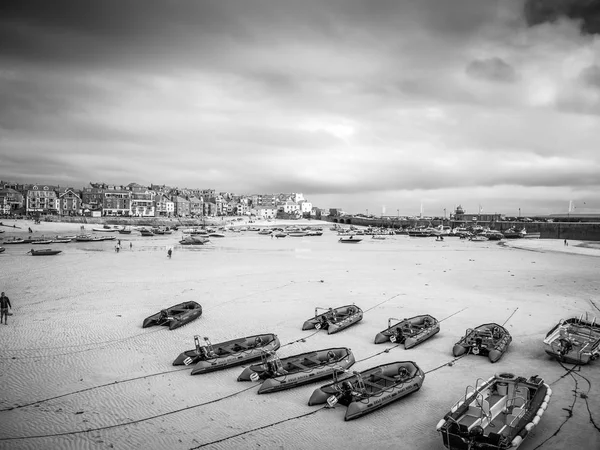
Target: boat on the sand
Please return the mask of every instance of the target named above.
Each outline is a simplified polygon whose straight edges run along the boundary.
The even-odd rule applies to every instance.
[[[264,353],[261,364],[255,364],[248,367],[239,375],[238,381],[256,381],[263,380],[258,392],[260,394],[274,392],[299,386],[332,376],[336,370],[347,369],[355,363],[354,356],[350,348],[331,348],[308,352],[283,358],[279,358],[274,352]]]
[[[528,379],[509,373],[500,373],[486,380],[478,379],[474,387],[467,387],[464,395],[438,423],[436,428],[442,437],[444,446],[450,450],[468,450],[477,449],[500,450],[518,448],[539,422],[547,408],[553,391],[545,381],[536,375]]]
[[[358,243],[362,241],[362,238],[358,238],[353,235],[352,235],[348,237],[346,237],[344,236],[339,238],[339,242],[342,243]]]
[[[194,235],[190,235],[185,237],[181,240],[178,242],[182,245],[203,245],[209,242],[209,239],[205,237],[201,236]]]
[[[4,239],[3,244],[20,244],[25,243],[25,240],[20,238],[11,238],[9,239],[5,240]],[[28,241],[31,242],[31,241],[32,240]]]
[[[453,346],[453,354],[455,357],[470,353],[477,355],[487,356],[492,363],[496,362],[503,356],[512,340],[510,333],[502,326],[495,323],[487,323],[473,329],[467,329],[465,335]]]
[[[340,404],[346,406],[345,421],[351,420],[362,416],[398,400],[420,389],[424,381],[425,374],[413,361],[400,361],[381,365],[359,372],[354,371],[350,375],[339,378],[335,374],[333,382],[316,389],[312,394],[309,400],[308,405],[317,405],[326,403],[330,407]]]
[[[194,301],[190,301],[178,304],[162,310],[144,319],[142,327],[145,328],[156,325],[167,326],[172,330],[180,327],[192,321],[201,316],[202,312],[202,308],[201,305]]]
[[[28,253],[31,253],[32,256],[45,256],[56,255],[62,252],[61,250],[46,249],[42,249],[38,250],[31,249]]]
[[[404,344],[405,349],[409,349],[417,345],[436,334],[440,331],[440,325],[438,320],[429,314],[424,314],[401,320],[392,325],[392,320],[400,320],[392,318],[388,319],[388,328],[382,331],[375,336],[375,344],[390,342],[398,344]]]
[[[212,344],[207,336],[201,342],[199,336],[194,336],[195,348],[182,353],[173,361],[173,365],[194,365],[191,374],[193,375],[215,371],[247,363],[261,358],[264,352],[275,351],[280,348],[280,342],[276,334],[270,333],[265,333],[235,339],[219,343]]]
[[[315,329],[319,330],[322,329],[327,330],[328,334],[333,334],[347,328],[363,319],[363,313],[362,309],[355,305],[347,305],[335,308],[326,308],[316,307],[314,317],[305,321],[302,328],[304,330]],[[327,311],[318,315],[318,310],[325,310]]]
[[[572,364],[587,364],[600,356],[600,324],[596,323],[596,318],[590,321],[582,315],[578,318],[574,318],[563,319],[548,332],[543,342],[546,353],[560,361]]]

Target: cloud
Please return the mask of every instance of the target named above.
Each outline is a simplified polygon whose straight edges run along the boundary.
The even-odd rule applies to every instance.
[[[514,68],[499,57],[494,57],[486,59],[471,61],[466,68],[466,73],[472,77],[477,79],[481,79],[489,81],[507,83],[511,83],[517,81],[517,75]]]
[[[578,21],[582,32],[586,34],[596,34],[600,33],[600,0],[526,0],[524,9],[526,21],[529,25],[533,26],[545,23],[552,23],[562,18],[566,18]]]
[[[592,65],[583,69],[580,75],[582,81],[587,85],[596,88],[600,88],[600,66],[596,65]]]

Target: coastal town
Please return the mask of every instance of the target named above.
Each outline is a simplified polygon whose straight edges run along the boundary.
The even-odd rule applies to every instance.
[[[137,183],[130,183],[126,185],[114,185],[103,183],[90,183],[90,186],[80,189],[42,184],[23,184],[0,181],[0,214],[5,216],[24,215],[32,217],[49,216],[126,217],[149,218],[199,218],[225,216],[253,216],[264,219],[282,218],[286,219],[317,218],[328,213],[314,206],[300,193],[290,193],[239,195],[227,192],[217,192],[213,189],[198,189],[176,188],[160,185],[143,186]]]

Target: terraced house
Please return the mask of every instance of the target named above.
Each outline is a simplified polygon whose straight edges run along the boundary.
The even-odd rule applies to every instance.
[[[58,214],[58,200],[56,192],[57,188],[53,186],[43,185],[39,186],[37,185],[33,185],[26,191],[25,204],[26,213],[35,215],[46,214]]]
[[[58,211],[60,215],[67,216],[73,216],[82,214],[82,200],[76,190],[72,188],[60,188],[58,191]]]

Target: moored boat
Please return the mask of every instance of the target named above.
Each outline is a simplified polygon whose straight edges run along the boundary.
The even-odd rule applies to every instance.
[[[75,241],[80,242],[90,242],[94,240],[94,237],[90,234],[82,234],[84,235],[79,235],[75,236]]]
[[[475,242],[484,242],[489,240],[487,236],[483,234],[476,234],[469,237],[469,240]]]
[[[424,381],[425,374],[413,361],[400,361],[381,365],[359,372],[354,371],[351,375],[340,378],[334,373],[334,381],[315,390],[310,397],[308,404],[315,405],[327,403],[329,407],[339,404],[346,406],[345,420],[351,420],[362,416],[398,400],[420,389]]]
[[[151,230],[144,228],[143,228],[139,230],[142,237],[143,236],[150,237],[156,235]]]
[[[202,308],[201,305],[194,301],[187,301],[162,310],[144,319],[142,326],[144,328],[156,325],[168,326],[170,330],[175,329],[192,321],[201,316],[202,312]]]
[[[6,250],[5,249],[4,247],[0,247],[0,253],[2,253]]]
[[[547,408],[552,394],[550,387],[538,375],[528,378],[518,377],[510,373],[499,373],[486,381],[478,379],[474,387],[467,387],[464,395],[437,424],[436,428],[441,435],[444,446],[450,450],[464,450],[479,449],[500,450],[519,447],[540,420]]]
[[[210,241],[206,237],[194,235],[190,235],[185,237],[181,240],[178,242],[182,245],[203,245]]]
[[[492,363],[496,362],[503,356],[512,340],[510,333],[502,326],[495,323],[489,323],[478,326],[474,329],[467,329],[465,335],[453,346],[453,354],[455,357],[470,353],[477,355],[487,356]]]
[[[190,375],[195,375],[224,369],[236,366],[260,359],[263,353],[269,351],[276,351],[280,346],[280,342],[276,334],[269,333],[265,333],[231,340],[215,344],[212,344],[208,338],[204,336],[204,341],[202,344],[196,335],[195,340],[196,348],[182,353],[176,359],[172,365],[194,365]]]
[[[104,227],[94,227],[93,226],[92,231],[101,232],[115,232],[119,230],[117,228],[113,228],[107,225],[102,226]]]
[[[20,238],[11,238],[9,239],[5,240],[4,239],[3,244],[20,244],[25,243],[25,240]],[[30,240],[29,242],[31,242]]]
[[[314,317],[305,321],[302,328],[303,330],[316,329],[323,329],[327,330],[328,334],[333,334],[347,328],[363,319],[363,313],[362,309],[355,305],[347,305],[335,308],[326,308],[316,307]],[[318,315],[318,310],[325,310],[327,311]]]
[[[405,349],[411,348],[417,345],[436,334],[440,331],[440,325],[438,320],[431,315],[425,314],[401,320],[392,325],[392,320],[400,320],[392,318],[388,319],[388,328],[382,331],[375,336],[375,344],[390,342],[400,344],[404,344]]]
[[[526,229],[524,228],[516,231],[516,227],[512,227],[507,230],[503,232],[504,237],[508,239],[522,238],[526,236]]]
[[[124,227],[120,229],[118,229],[118,232],[121,234],[131,234],[132,231],[130,227]]]
[[[264,354],[261,363],[249,366],[238,376],[238,381],[256,381],[263,380],[258,392],[260,394],[274,392],[294,387],[332,376],[336,370],[347,369],[355,363],[354,355],[349,348],[331,348],[308,352],[283,358],[279,358],[274,352]]]
[[[53,243],[53,240],[49,239],[36,239],[31,241],[31,244],[40,245],[47,245]]]
[[[590,321],[582,317],[563,319],[548,332],[543,342],[546,353],[560,361],[573,364],[586,364],[600,357],[600,324],[596,323],[596,318]]]
[[[340,243],[358,243],[362,241],[362,238],[358,238],[353,235],[352,235],[348,237],[341,237],[339,240]]]
[[[38,250],[31,249],[28,253],[31,253],[32,256],[45,256],[56,255],[62,252],[61,250],[46,249],[42,249]]]

